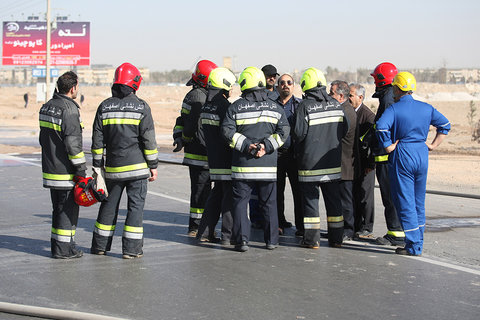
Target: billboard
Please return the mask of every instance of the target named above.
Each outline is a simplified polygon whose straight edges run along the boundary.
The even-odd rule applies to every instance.
[[[46,31],[47,27],[46,22],[26,22],[11,21],[7,22],[3,22],[3,44],[2,65],[46,65]],[[56,22],[56,28],[52,28],[51,37],[51,65],[64,66],[81,66],[90,64],[90,22]]]

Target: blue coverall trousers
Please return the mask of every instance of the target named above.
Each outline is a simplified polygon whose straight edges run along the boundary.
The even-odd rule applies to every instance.
[[[424,142],[404,143],[400,141],[395,149],[390,156],[389,162],[390,166],[389,170],[389,174],[391,181],[391,190],[392,198],[397,209],[397,213],[405,233],[405,248],[410,254],[419,255],[422,253],[423,245],[423,237],[425,226],[425,202],[426,186],[428,166],[428,148]]]

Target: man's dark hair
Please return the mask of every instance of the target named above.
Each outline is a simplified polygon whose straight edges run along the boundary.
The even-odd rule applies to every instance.
[[[78,76],[72,71],[68,71],[58,78],[57,83],[57,88],[60,94],[67,94],[70,90],[70,89],[78,84]]]
[[[331,83],[331,86],[337,86],[336,92],[338,93],[336,94],[343,94],[344,97],[348,99],[350,93],[350,89],[348,83],[345,81],[340,80],[336,80]]]

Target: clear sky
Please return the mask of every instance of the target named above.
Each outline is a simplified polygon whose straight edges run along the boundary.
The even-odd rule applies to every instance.
[[[91,63],[118,65],[127,61],[141,67],[149,67],[152,71],[179,70],[191,70],[199,58],[209,59],[221,65],[223,56],[232,56],[235,71],[239,71],[248,66],[260,67],[268,63],[274,64],[281,73],[313,67],[324,69],[329,65],[344,71],[352,71],[361,68],[373,69],[379,62],[390,61],[400,69],[445,67],[449,68],[480,67],[480,1],[476,0],[405,0],[401,1],[375,0],[350,1],[344,0],[289,0],[200,1],[196,0],[51,0],[52,16],[68,16],[71,21],[91,21]],[[2,21],[21,20],[32,14],[44,17],[46,9],[46,0],[0,0],[0,17]]]

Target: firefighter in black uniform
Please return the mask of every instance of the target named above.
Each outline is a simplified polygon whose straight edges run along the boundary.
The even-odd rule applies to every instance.
[[[214,182],[214,186],[207,201],[204,213],[200,222],[197,237],[200,241],[218,242],[220,239],[216,238],[214,231],[221,212],[222,216],[221,239],[222,244],[226,245],[230,244],[233,224],[232,213],[231,215],[232,200],[231,165],[232,151],[221,134],[220,127],[230,103],[228,100],[233,86],[236,81],[235,75],[228,68],[216,68],[210,72],[208,80],[208,91],[207,100],[202,108],[202,112],[200,116],[199,138],[202,144],[206,146],[207,150],[210,178]]]
[[[192,74],[192,78],[188,81],[187,86],[193,86],[191,90],[187,93],[183,101],[180,115],[176,120],[173,135],[175,149],[172,151],[179,152],[184,146],[184,155],[183,164],[189,166],[190,183],[191,187],[189,223],[188,232],[189,236],[196,237],[198,228],[211,188],[211,182],[209,176],[207,154],[206,148],[200,142],[198,138],[198,122],[203,104],[205,103],[207,96],[207,83],[210,72],[218,66],[209,60],[202,60],[197,63],[195,70]]]
[[[222,133],[233,150],[232,162],[233,205],[232,212],[234,221],[233,234],[236,251],[247,252],[250,233],[250,222],[247,215],[247,207],[253,186],[257,187],[259,202],[259,209],[264,218],[264,239],[267,249],[274,250],[278,242],[278,222],[276,202],[276,185],[277,149],[284,144],[289,134],[289,124],[282,107],[267,97],[267,93],[264,89],[266,81],[263,72],[255,67],[247,67],[241,74],[238,81],[242,92],[241,98],[235,101],[228,109],[221,127]]]
[[[78,77],[74,72],[68,71],[57,79],[57,88],[52,99],[42,106],[39,113],[40,134],[39,141],[42,148],[42,160],[43,186],[50,189],[52,208],[51,251],[52,257],[61,259],[80,258],[84,253],[76,247],[74,239],[79,212],[79,206],[75,203],[73,189],[75,185],[75,177],[86,177],[86,161],[82,146],[82,135],[83,125],[80,120],[79,105],[74,101],[78,91]]]
[[[404,246],[405,234],[398,216],[391,196],[390,185],[388,170],[388,155],[385,150],[377,145],[377,141],[374,132],[376,130],[370,130],[369,132],[373,147],[373,152],[375,157],[376,169],[376,175],[379,185],[381,194],[382,202],[385,208],[384,213],[388,231],[387,234],[376,239],[377,244],[387,245]],[[380,118],[385,110],[394,103],[393,89],[392,82],[398,71],[395,65],[387,62],[378,65],[371,74],[375,81],[376,88],[373,97],[379,99],[379,106],[375,118],[375,123]],[[372,230],[366,230],[367,234],[372,232]],[[373,221],[372,226],[373,229]]]
[[[341,107],[340,103],[326,93],[326,80],[321,70],[310,68],[303,73],[300,83],[304,96],[295,113],[295,125],[293,131],[293,137],[298,168],[299,183],[302,196],[304,219],[304,236],[300,246],[315,249],[319,248],[320,242],[319,191],[320,186],[325,204],[327,216],[328,236],[329,246],[340,247],[343,239],[344,223],[342,213],[339,184],[341,177],[342,143],[341,139],[346,135],[348,128],[348,122]]]
[[[157,176],[158,155],[155,137],[154,123],[149,105],[136,95],[142,79],[139,70],[130,63],[124,63],[116,69],[114,83],[112,87],[112,97],[105,100],[98,107],[93,126],[92,144],[93,166],[97,168],[104,168],[106,185],[109,195],[107,201],[101,203],[93,234],[91,253],[103,255],[110,250],[116,224],[121,196],[125,188],[128,199],[128,209],[122,237],[122,250],[124,259],[139,258],[143,256],[143,211],[147,190],[147,181],[154,181]],[[105,162],[103,156],[105,150],[106,156]]]

